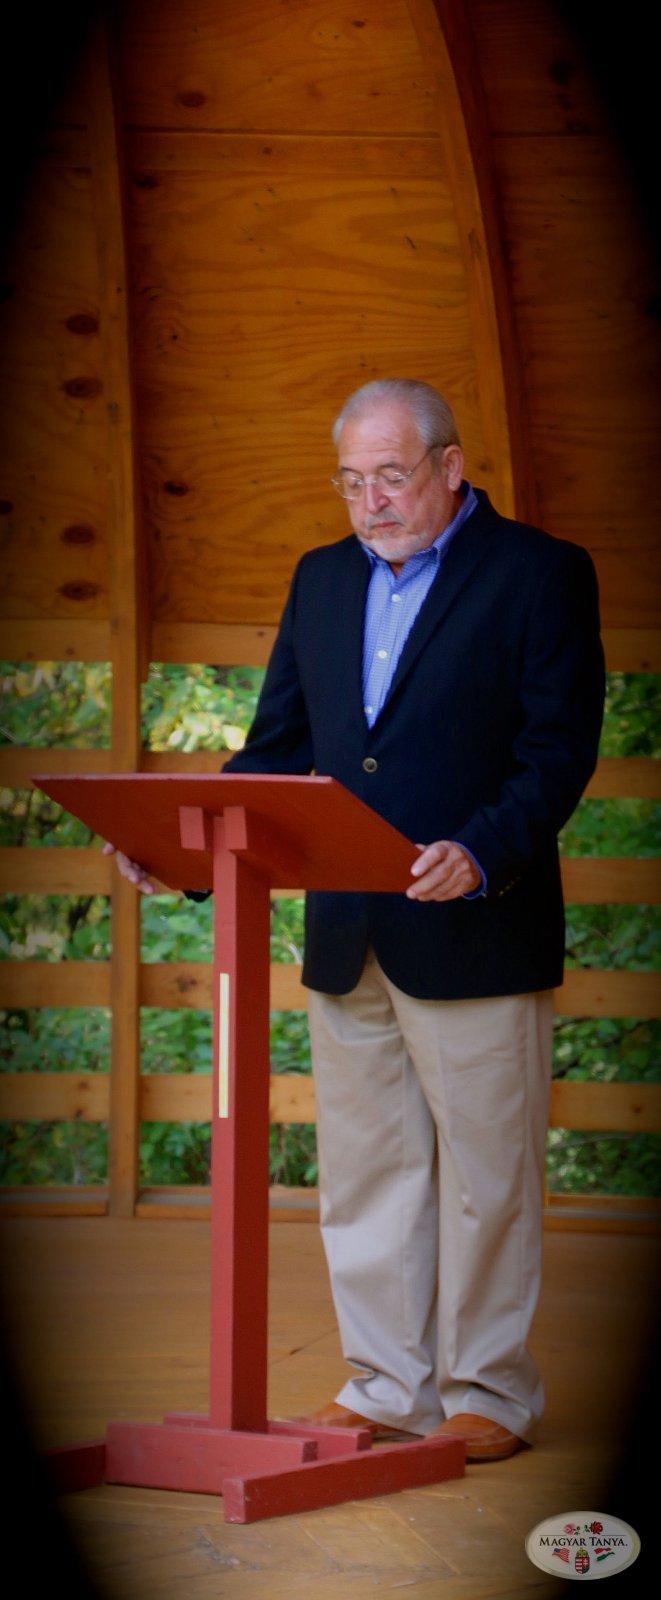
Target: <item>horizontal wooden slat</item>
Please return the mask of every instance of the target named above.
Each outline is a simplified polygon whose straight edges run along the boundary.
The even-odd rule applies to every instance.
[[[586,796],[594,798],[661,798],[661,761],[650,758],[604,758],[599,759],[595,773],[586,788]]]
[[[654,972],[647,973],[591,969],[587,970],[570,970],[566,972],[563,986],[555,991],[555,1010],[557,1015],[588,1017],[628,1017],[661,1018],[661,974]]]
[[[100,1073],[58,1072],[44,1072],[0,1073],[0,1119],[7,1121],[38,1120],[42,1121],[81,1120],[92,1122],[108,1121],[109,1109],[109,1075]]]
[[[143,963],[140,973],[139,999],[142,1006],[175,1009],[179,1008],[212,1009],[212,968],[210,963],[200,962]]]
[[[109,1078],[106,1073],[46,1072],[9,1072],[0,1074],[0,1121],[30,1120],[57,1121],[63,1120],[106,1121],[109,1113]],[[212,1112],[212,1074],[175,1073],[143,1073],[140,1077],[140,1118],[149,1121],[210,1121]],[[273,1123],[314,1122],[316,1117],[314,1088],[311,1075],[293,1074],[272,1074],[270,1082],[270,1118]]]
[[[209,1121],[212,1113],[211,1074],[156,1074],[142,1073],[140,1080],[140,1115],[143,1120],[168,1121]],[[272,1123],[314,1122],[316,1117],[314,1086],[310,1074],[271,1074],[270,1083],[270,1119]]]
[[[154,661],[170,662],[260,666],[266,663],[276,637],[277,627],[240,624],[219,624],[175,622],[171,623],[156,622],[152,634],[152,653]],[[661,631],[655,629],[607,628],[602,631],[607,670],[634,673],[661,673]]]
[[[112,882],[112,863],[96,848],[22,848],[0,848],[0,893],[33,894],[109,894]],[[590,904],[612,903],[657,904],[661,902],[661,860],[653,858],[564,857],[562,863],[563,888],[568,902]],[[276,898],[302,892],[278,888]],[[213,763],[219,759],[214,752]]]
[[[173,1073],[141,1073],[139,1083],[139,1112],[141,1120],[174,1122],[183,1121],[206,1122],[212,1119],[212,1082],[211,1073]]]
[[[556,1080],[552,1083],[550,1110],[550,1126],[595,1131],[638,1133],[661,1132],[661,1084],[602,1083]]]
[[[140,1005],[168,1009],[181,1007],[210,1009],[212,1005],[212,973],[210,964],[202,962],[169,962],[165,963],[144,963],[141,969]],[[273,1009],[307,1008],[307,994],[300,981],[300,964],[273,963],[271,967],[271,1005]]]
[[[604,628],[602,636],[607,670],[634,673],[652,672],[661,674],[661,630],[641,628]]]
[[[301,984],[301,968],[299,964],[277,963],[271,965],[271,1005],[274,1010],[307,1009],[307,989]]]
[[[140,771],[151,773],[157,772],[176,773],[218,773],[230,756],[230,750],[200,750],[188,753],[169,751],[152,751],[142,750],[140,758]]]
[[[56,747],[41,748],[1,747],[0,752],[0,785],[11,788],[30,789],[34,775],[47,773],[54,775],[64,774],[109,773],[115,770],[110,748],[80,749]]]
[[[108,1214],[108,1194],[104,1185],[77,1186],[72,1184],[68,1186],[0,1186],[0,1206],[5,1217],[59,1217],[104,1216]]]
[[[54,848],[5,848],[0,851],[0,892],[16,894],[57,894],[74,895],[110,893],[112,868],[111,859],[104,857],[99,849],[60,847]]]
[[[210,965],[202,962],[144,963],[141,969],[140,1004],[168,1009],[181,1007],[210,1009],[212,1005],[212,974]],[[307,1007],[307,993],[300,981],[301,966],[294,963],[273,963],[271,967],[271,1005],[273,1010],[303,1009]]]
[[[154,662],[192,664],[264,666],[268,659],[277,631],[274,625],[223,624],[178,622],[156,622],[152,634],[152,654]],[[12,619],[2,621],[1,658],[15,662],[45,660],[108,661],[111,655],[110,622],[95,620]],[[603,640],[608,670],[634,673],[661,672],[661,631],[642,628],[604,628]]]
[[[152,632],[152,655],[155,662],[167,663],[262,666],[267,662],[276,634],[275,626],[260,626],[241,624],[177,623],[155,623]]]
[[[7,1009],[34,1007],[108,1007],[110,1003],[110,967],[108,962],[76,961],[55,962],[47,961],[17,961],[0,961],[0,1008]]]
[[[549,1122],[552,1127],[609,1132],[661,1132],[661,1084],[580,1082],[557,1080],[552,1083]],[[107,1121],[109,1108],[109,1075],[97,1073],[1,1073],[0,1077],[0,1119],[7,1121],[26,1120],[58,1121],[62,1120]],[[142,1120],[173,1122],[185,1121],[208,1122],[212,1114],[212,1083],[210,1074],[140,1074],[140,1116]],[[314,1123],[317,1117],[313,1077],[301,1074],[272,1074],[270,1080],[270,1119],[272,1123]]]
[[[3,659],[13,662],[42,661],[64,661],[105,662],[110,660],[111,652],[110,621],[86,620],[27,620],[3,619],[0,634],[0,647]]]
[[[576,858],[564,857],[561,864],[564,895],[568,903],[599,904],[603,903],[658,904],[661,900],[661,860],[632,858]]]
[[[555,1009],[558,1014],[584,1016],[661,1016],[661,979],[659,974],[590,969],[566,972],[564,986],[555,993]],[[209,969],[202,963],[156,963],[142,968],[141,1004],[169,1007],[178,1005],[211,1008],[211,979]],[[300,982],[300,965],[277,963],[271,966],[271,1005],[274,1010],[303,1009],[307,1007],[307,992]]]
[[[293,1123],[312,1123],[316,1121],[316,1104],[314,1082],[311,1075],[291,1073],[273,1074],[270,1080],[270,1119],[272,1123],[282,1124]]]
[[[108,962],[56,962],[0,961],[0,1007],[87,1006],[108,1006],[110,991],[110,970]],[[661,977],[660,973],[588,969],[567,971],[564,985],[555,992],[555,1013],[566,1016],[661,1017]],[[140,978],[140,1005],[166,1009],[212,1009],[211,965],[201,962],[143,963]],[[273,1010],[306,1009],[307,992],[300,982],[300,965],[276,963],[271,966],[271,1005]]]
[[[59,748],[46,750],[4,749],[0,749],[0,783],[8,787],[29,787],[31,777],[38,772],[61,773],[110,772],[114,770],[111,750],[66,750]],[[586,795],[595,798],[661,798],[661,761],[650,758],[601,758],[586,790]],[[144,750],[141,755],[140,766],[142,771],[201,772],[220,770],[231,752],[202,750],[183,754],[169,751],[157,752]]]

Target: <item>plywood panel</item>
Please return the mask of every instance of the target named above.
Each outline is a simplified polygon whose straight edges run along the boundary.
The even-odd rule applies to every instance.
[[[105,428],[96,255],[92,221],[89,171],[44,164],[37,169],[27,192],[20,222],[7,246],[2,267],[3,291],[0,300],[0,617],[97,618],[108,614],[105,512]]]
[[[277,0],[222,0],[198,0],[183,7],[178,0],[141,0],[140,5],[124,7],[122,50],[126,119],[130,125],[187,130],[223,128],[312,131],[322,129],[423,132],[435,125],[438,88],[428,64],[421,57],[406,6],[398,0],[364,0],[357,12],[319,5],[317,0],[302,0],[284,6]]]
[[[360,382],[385,372],[412,372],[445,385],[465,423],[466,448],[480,477],[490,458],[477,413],[478,372],[467,311],[462,264],[450,193],[437,177],[400,179],[323,173],[299,177],[278,169],[279,146],[272,140],[269,174],[175,171],[155,174],[149,187],[133,182],[131,218],[138,385],[143,437],[143,473],[151,551],[153,607],[156,621],[275,623],[280,614],[295,561],[307,547],[342,537],[349,527],[345,510],[329,484],[335,463],[330,438],[331,422],[346,393]]]
[[[514,299],[526,367],[533,450],[542,522],[554,533],[588,545],[595,559],[600,582],[603,623],[611,627],[655,627],[661,614],[661,577],[657,456],[661,381],[661,353],[653,269],[628,189],[625,167],[612,143],[586,138],[562,141],[500,139],[495,150],[505,214]]]
[[[541,0],[467,0],[464,5],[482,60],[489,65],[484,77],[490,125],[493,135],[542,133],[571,137],[607,130],[610,120],[591,57],[560,6]]]

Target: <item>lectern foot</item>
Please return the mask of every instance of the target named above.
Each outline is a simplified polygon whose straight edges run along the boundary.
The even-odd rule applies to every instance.
[[[227,1480],[224,1486],[224,1520],[231,1523],[244,1523],[321,1508],[351,1500],[367,1498],[441,1482],[464,1476],[465,1456],[463,1441],[449,1438],[426,1440],[410,1445],[386,1445],[355,1452],[332,1460],[306,1462],[297,1468]]]
[[[55,1491],[61,1493],[92,1487],[103,1482],[223,1496],[225,1522],[246,1523],[400,1491],[464,1476],[466,1447],[460,1438],[435,1436],[415,1443],[373,1446],[368,1430],[319,1430],[323,1438],[294,1436],[280,1431],[293,1425],[271,1423],[265,1432],[242,1432],[212,1428],[207,1419],[187,1416],[185,1421],[152,1424],[117,1422],[108,1425],[106,1440],[49,1452],[48,1460]]]

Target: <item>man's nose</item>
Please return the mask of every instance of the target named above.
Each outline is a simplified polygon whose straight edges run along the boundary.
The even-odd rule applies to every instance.
[[[365,482],[364,497],[366,509],[371,512],[380,508],[388,501],[388,496],[382,484],[377,480],[368,477]]]

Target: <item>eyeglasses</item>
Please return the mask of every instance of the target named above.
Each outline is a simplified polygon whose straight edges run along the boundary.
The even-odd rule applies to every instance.
[[[406,488],[411,477],[426,458],[437,448],[445,448],[439,440],[430,446],[416,464],[409,469],[405,470],[387,466],[372,474],[363,475],[348,469],[341,469],[331,480],[332,485],[343,498],[350,500],[358,499],[370,483],[377,485],[389,498],[401,495]]]

